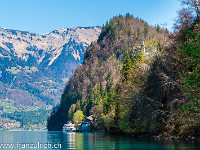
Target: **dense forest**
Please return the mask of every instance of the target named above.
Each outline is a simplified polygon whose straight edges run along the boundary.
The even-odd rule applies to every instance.
[[[184,0],[182,3],[186,6],[178,12],[178,17],[174,26],[175,32],[171,33],[166,29],[162,28],[158,25],[154,27],[149,25],[141,19],[134,17],[128,13],[124,16],[120,15],[114,17],[102,27],[101,33],[97,42],[92,42],[85,53],[83,65],[77,67],[74,74],[67,84],[61,98],[60,105],[56,106],[49,117],[47,126],[48,130],[61,130],[64,123],[73,119],[74,114],[80,112],[85,116],[93,115],[94,119],[94,130],[103,130],[107,132],[121,134],[125,133],[138,135],[145,134],[158,134],[162,133],[180,135],[200,135],[200,107],[199,103],[200,93],[200,43],[199,10],[198,1]]]

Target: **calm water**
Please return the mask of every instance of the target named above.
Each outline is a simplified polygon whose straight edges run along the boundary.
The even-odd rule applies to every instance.
[[[106,135],[102,133],[70,133],[58,132],[36,131],[0,131],[0,150],[3,149],[39,149],[41,150],[48,149],[93,149],[98,150],[103,149],[110,150],[114,149],[119,150],[126,150],[130,149],[137,150],[180,150],[200,150],[200,143],[196,144],[191,142],[190,143],[178,142],[171,142],[153,141],[149,139],[139,139],[123,136]]]

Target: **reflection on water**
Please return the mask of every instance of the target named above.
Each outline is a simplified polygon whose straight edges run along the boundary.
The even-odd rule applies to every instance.
[[[194,150],[198,150],[200,146],[200,143],[190,142],[189,143],[179,142],[154,141],[149,139],[141,139],[123,136],[107,135],[100,133],[86,133],[64,132],[57,132],[37,131],[0,131],[0,149],[9,149],[1,146],[4,144],[14,144],[14,147],[11,149],[33,149],[31,144],[35,144],[35,149],[91,149],[114,149],[118,150],[125,149],[148,150],[172,150],[183,149],[188,150],[192,149]],[[26,148],[22,146],[30,146]]]

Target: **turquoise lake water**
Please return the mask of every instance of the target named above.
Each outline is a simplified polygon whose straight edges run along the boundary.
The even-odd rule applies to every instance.
[[[173,142],[155,141],[147,138],[145,139],[139,138],[135,138],[127,136],[106,135],[102,133],[76,133],[58,132],[36,131],[0,131],[0,149],[38,149],[42,150],[53,149],[81,149],[102,150],[100,149],[107,150],[127,150],[131,149],[136,150],[188,150],[200,150],[200,143],[190,142]]]

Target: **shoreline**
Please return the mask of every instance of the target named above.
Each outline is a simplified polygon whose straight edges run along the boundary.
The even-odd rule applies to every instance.
[[[135,138],[140,138],[138,139],[144,138],[148,138],[152,140],[161,141],[179,141],[196,142],[200,143],[200,136],[191,136],[193,135],[187,136],[180,136],[169,134],[162,134],[158,135],[154,134],[150,135],[152,134],[143,134],[139,135],[120,133],[121,134],[114,133],[110,133],[103,131],[97,131],[85,132],[81,132],[77,131],[74,133],[99,133],[107,135],[112,135],[125,136],[129,136]],[[15,131],[26,132],[64,132],[62,131],[56,131],[40,130],[30,130],[32,131],[26,130],[0,130],[0,132],[6,132],[4,131],[9,132]]]

